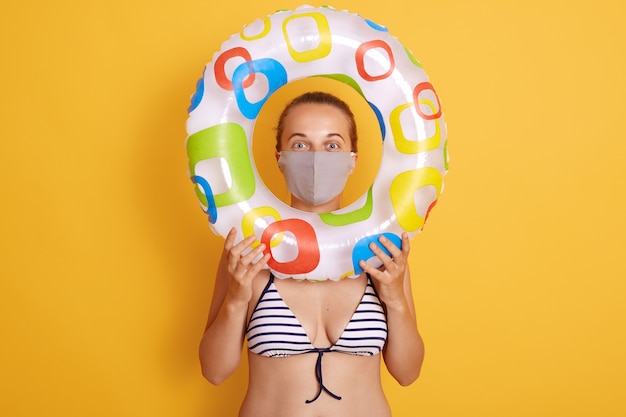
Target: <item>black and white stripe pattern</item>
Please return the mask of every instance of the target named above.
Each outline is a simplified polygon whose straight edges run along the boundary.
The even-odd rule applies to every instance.
[[[272,276],[261,296],[248,324],[247,337],[249,350],[253,353],[269,357],[282,357],[318,351],[311,343],[300,322],[282,299],[275,286]],[[361,301],[341,336],[333,346],[323,350],[365,356],[377,355],[383,349],[387,335],[387,327],[385,314],[381,303],[369,278],[368,283]]]

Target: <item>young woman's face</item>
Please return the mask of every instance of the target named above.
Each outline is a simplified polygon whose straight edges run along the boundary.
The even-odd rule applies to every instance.
[[[290,110],[284,121],[284,128],[281,138],[281,150],[300,151],[317,151],[348,152],[352,150],[350,134],[350,126],[346,116],[341,110],[331,105],[310,103],[298,105]]]
[[[291,207],[310,212],[328,212],[340,208],[340,195],[348,176],[352,173],[357,156],[352,150],[349,120],[343,111],[333,105],[310,103],[303,103],[291,108],[283,120],[283,129],[280,139],[280,149],[286,159],[282,159],[280,151],[275,154],[281,171],[285,177],[287,186],[291,193]],[[293,165],[288,162],[295,154],[306,159],[305,166]],[[352,160],[351,164],[342,155],[337,153],[346,153]],[[326,157],[324,161],[313,162],[318,157]],[[332,157],[332,164],[328,166],[328,157]],[[333,151],[334,155],[325,153]],[[313,161],[307,158],[312,155]]]

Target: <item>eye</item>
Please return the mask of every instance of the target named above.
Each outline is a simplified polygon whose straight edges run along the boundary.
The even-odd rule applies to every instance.
[[[332,151],[336,151],[341,149],[339,144],[334,142],[330,142],[332,143],[328,143],[327,146],[328,150]]]
[[[299,141],[298,142],[294,142],[292,145],[292,149],[295,150],[305,150],[309,147],[303,142]]]

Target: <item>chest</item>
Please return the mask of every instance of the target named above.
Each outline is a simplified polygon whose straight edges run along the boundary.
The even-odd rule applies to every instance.
[[[363,297],[367,281],[367,277],[363,276],[359,278],[339,281],[325,281],[320,283],[305,281],[300,282],[289,279],[285,280],[276,280],[275,285],[282,298],[298,320],[314,346],[320,347],[334,345],[352,318]]]

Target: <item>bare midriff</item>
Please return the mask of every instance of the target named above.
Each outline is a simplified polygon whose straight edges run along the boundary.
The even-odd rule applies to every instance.
[[[365,357],[336,352],[329,352],[324,354],[322,365],[324,386],[334,394],[342,398],[338,400],[323,391],[314,402],[306,403],[317,396],[319,385],[314,372],[318,355],[314,353],[307,353],[288,357],[270,358],[249,353],[249,387],[238,417],[391,417],[391,411],[382,390],[380,372],[380,354]]]

